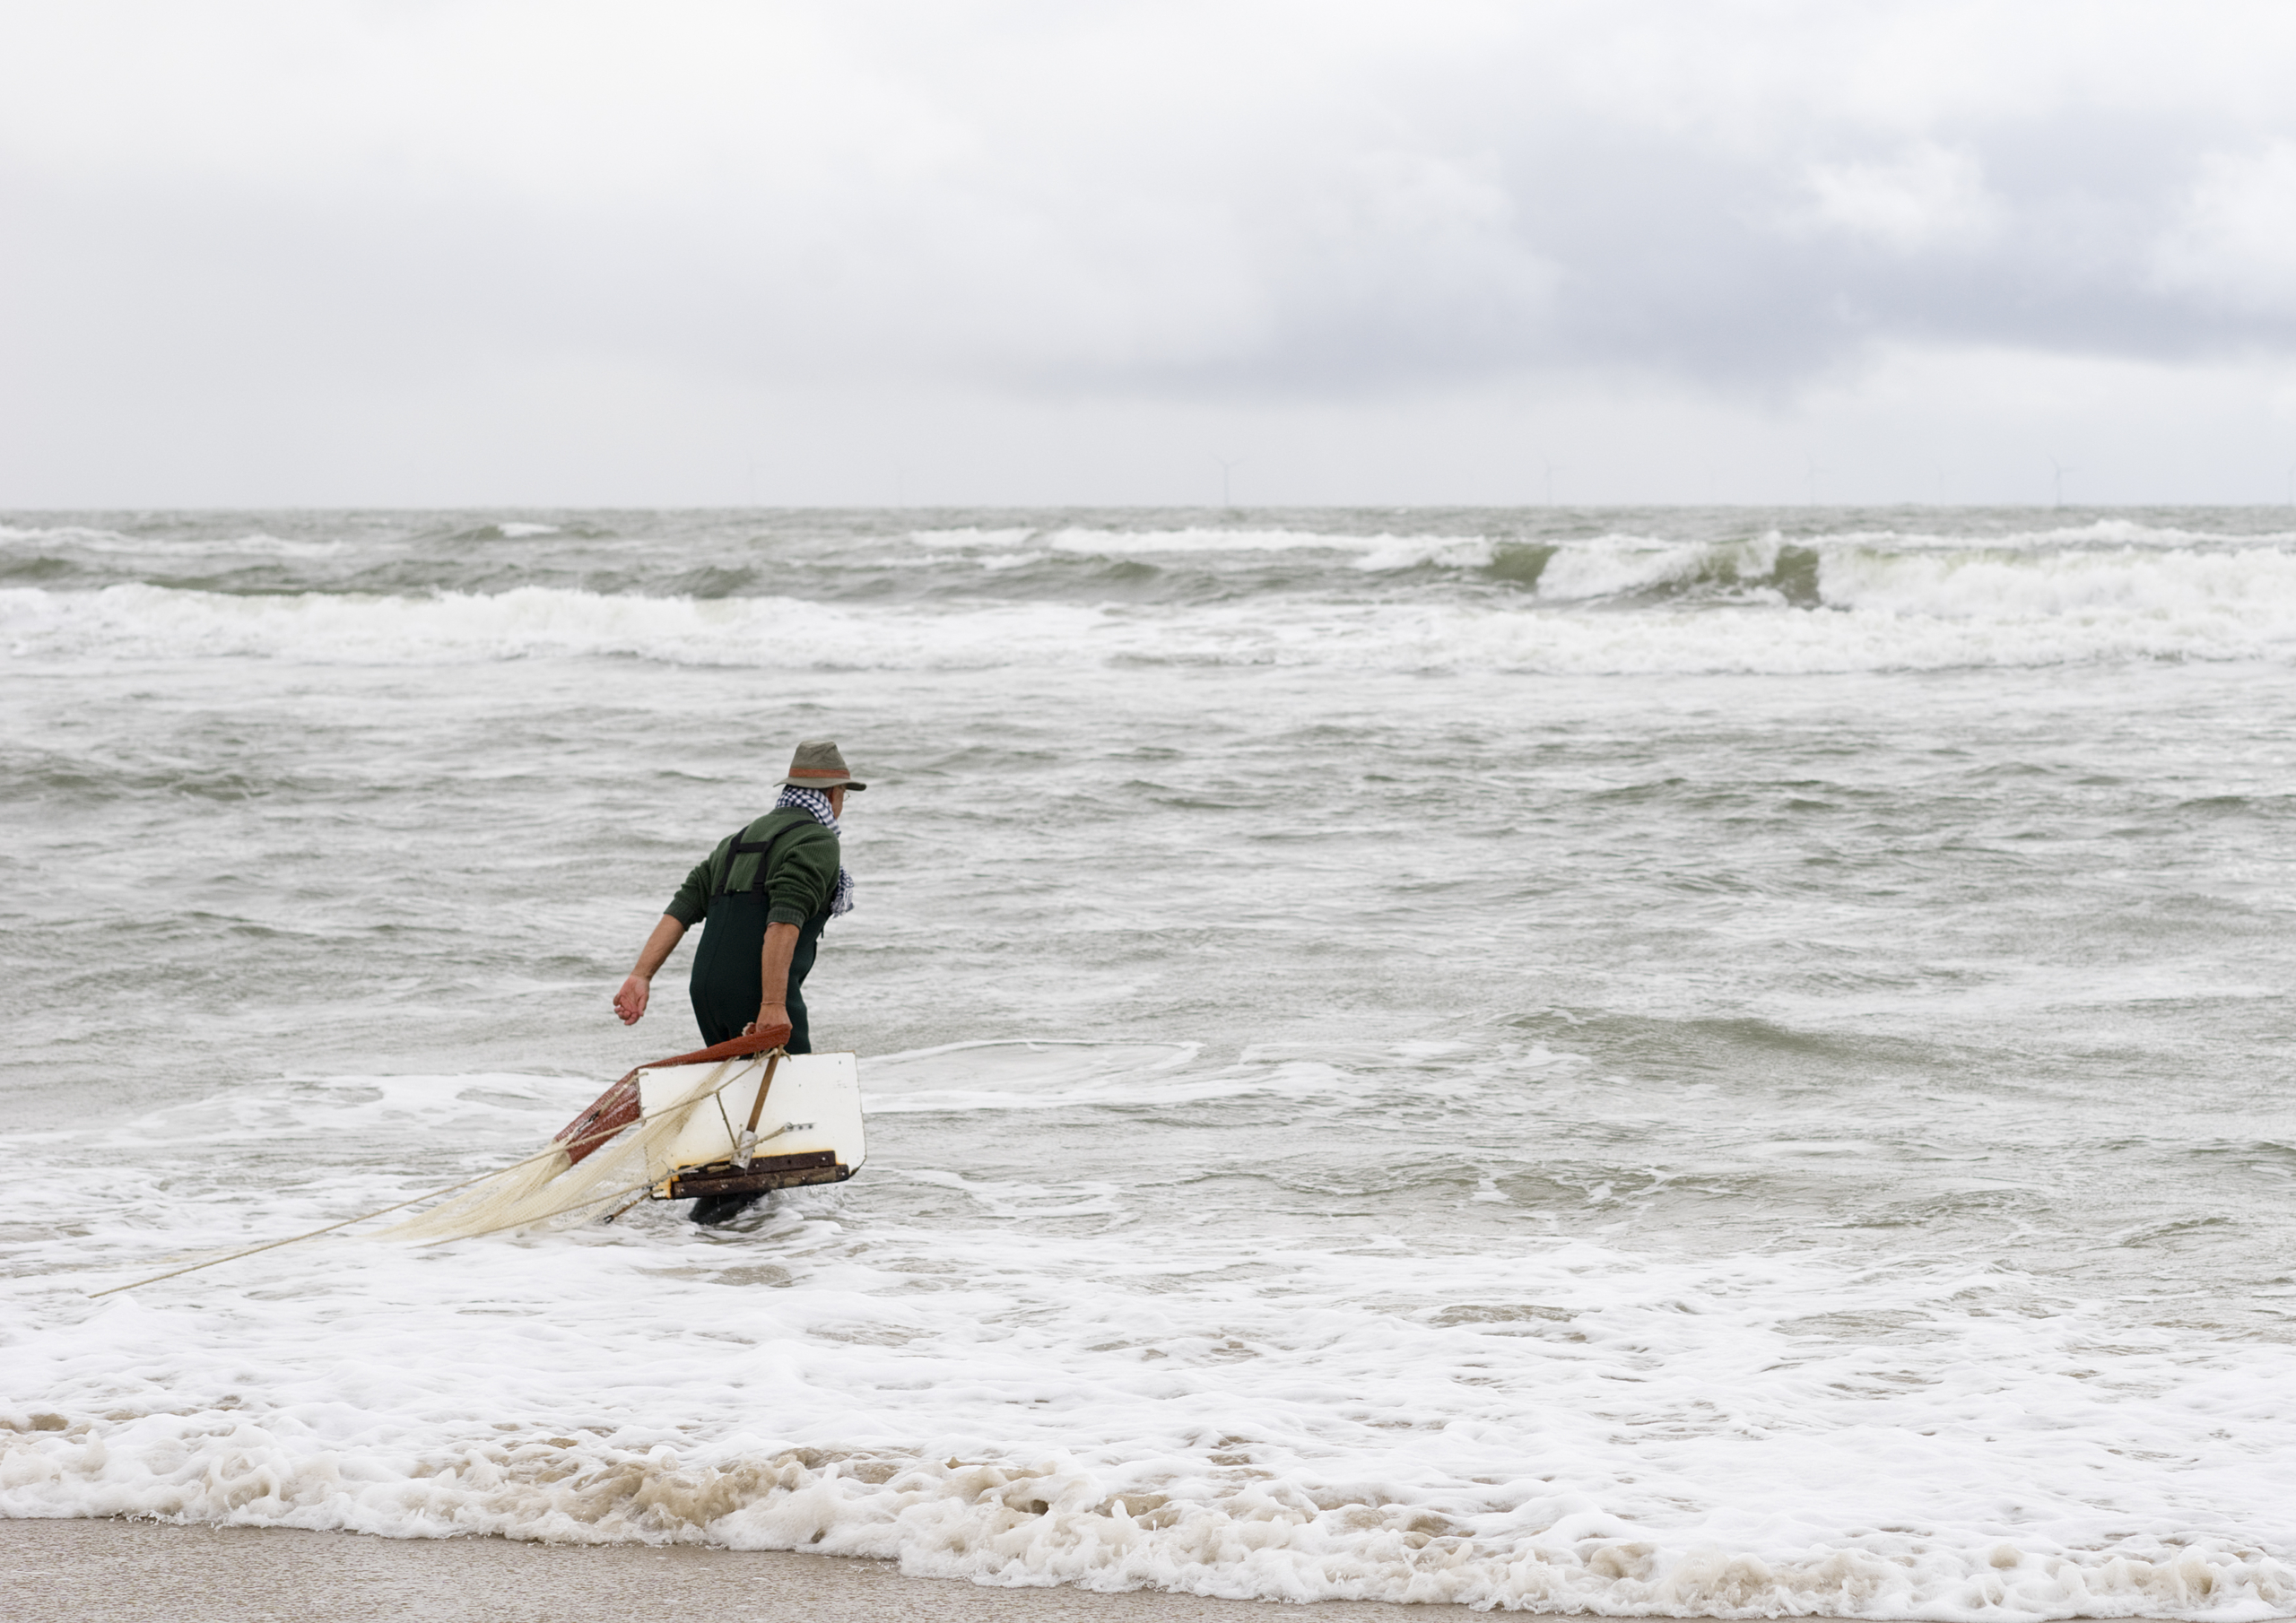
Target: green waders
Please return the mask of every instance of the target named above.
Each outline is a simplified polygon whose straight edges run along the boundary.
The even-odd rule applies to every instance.
[[[771,898],[766,887],[772,846],[798,824],[791,824],[763,842],[745,842],[736,836],[726,864],[729,880],[735,856],[753,852],[761,854],[753,884],[747,891],[729,892],[722,888],[709,899],[703,935],[695,955],[690,982],[690,996],[702,1038],[710,1046],[737,1037],[757,1016],[762,991],[761,960]],[[792,1055],[810,1053],[808,1019],[799,988],[814,962],[826,915],[807,920],[801,927],[789,968],[785,1001],[794,1030],[786,1046]]]

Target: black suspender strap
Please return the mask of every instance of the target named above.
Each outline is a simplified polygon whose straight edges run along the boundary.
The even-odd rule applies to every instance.
[[[806,824],[793,821],[764,841],[747,841],[742,838],[747,831],[748,825],[735,831],[729,845],[726,869],[711,899],[726,894],[735,861],[739,855],[754,853],[762,854],[751,890],[756,892],[764,891],[771,851],[784,836]]]

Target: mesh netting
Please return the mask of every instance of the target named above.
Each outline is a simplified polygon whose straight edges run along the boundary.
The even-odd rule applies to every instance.
[[[691,1115],[745,1060],[728,1060],[709,1067],[695,1066],[696,1079],[690,1087],[576,1165],[561,1144],[505,1169],[435,1208],[379,1232],[373,1237],[437,1242],[561,1219],[568,1226],[586,1220],[615,1195],[633,1195],[670,1175],[664,1152]]]

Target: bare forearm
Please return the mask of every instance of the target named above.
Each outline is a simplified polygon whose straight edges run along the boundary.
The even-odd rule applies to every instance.
[[[796,925],[777,923],[768,924],[761,953],[761,1024],[778,1022],[785,1008],[788,974],[799,933]],[[776,1017],[770,1022],[763,1018],[770,1013]]]
[[[634,976],[649,980],[656,975],[680,942],[687,927],[684,923],[665,914],[654,928],[642,949],[632,972]]]
[[[665,915],[652,931],[639,957],[637,964],[612,1001],[616,1013],[625,1025],[634,1024],[644,1014],[649,1000],[651,980],[680,941],[687,926],[674,916]]]

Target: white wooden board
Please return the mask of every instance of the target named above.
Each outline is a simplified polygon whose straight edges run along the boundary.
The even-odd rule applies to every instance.
[[[776,1069],[759,1122],[755,1155],[761,1158],[828,1150],[848,1167],[857,1169],[866,1157],[857,1057],[853,1053],[819,1053],[786,1057]],[[766,1064],[764,1056],[732,1063],[719,1079],[715,1067],[680,1067],[640,1072],[638,1079],[643,1115],[650,1117],[700,1091],[705,1094],[648,1170],[657,1181],[678,1170],[726,1161],[735,1154],[738,1134],[747,1123]]]

